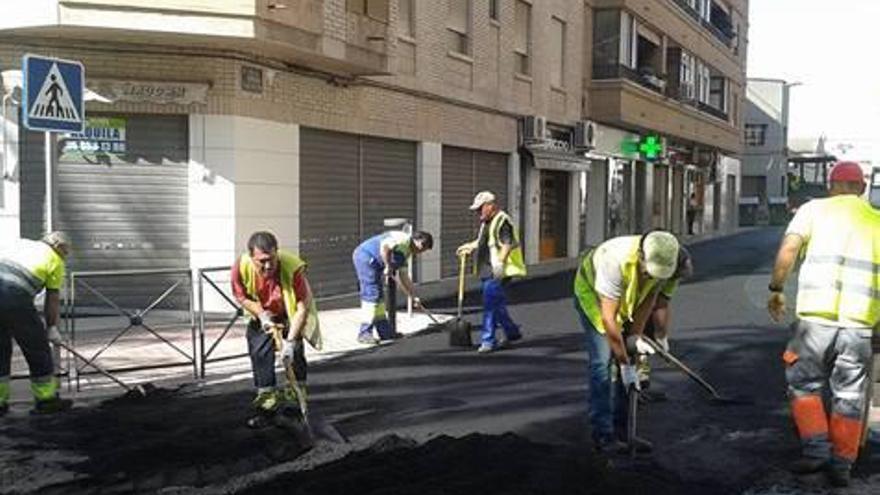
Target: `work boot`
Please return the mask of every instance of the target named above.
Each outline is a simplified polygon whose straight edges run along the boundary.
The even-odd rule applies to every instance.
[[[52,414],[67,411],[72,407],[73,401],[69,399],[63,399],[57,396],[50,399],[36,401],[30,412],[33,415],[41,415]]]
[[[799,474],[810,474],[815,473],[825,468],[828,464],[828,460],[823,458],[803,456],[789,464],[788,468],[792,473]]]
[[[372,332],[368,333],[362,333],[358,335],[357,340],[360,343],[366,345],[376,345],[380,342],[377,338],[372,335]]]
[[[271,425],[272,419],[283,400],[279,393],[275,390],[265,390],[258,393],[256,397],[251,403],[256,412],[247,419],[246,423],[249,428],[256,429],[264,428]]]
[[[628,445],[612,437],[605,437],[594,440],[594,447],[597,453],[604,455],[615,455],[624,454],[629,451]]]
[[[851,479],[851,466],[849,463],[833,461],[828,464],[828,478],[832,486],[837,487],[848,487]]]
[[[485,354],[493,352],[495,350],[494,347],[488,344],[482,343],[476,351],[480,354]]]
[[[639,394],[639,399],[640,403],[649,403],[664,402],[668,400],[667,394],[661,391],[655,391],[645,388],[643,384],[643,388]]]

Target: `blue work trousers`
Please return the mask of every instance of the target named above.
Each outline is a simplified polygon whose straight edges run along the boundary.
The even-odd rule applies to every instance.
[[[625,431],[625,394],[618,380],[614,379],[617,367],[613,362],[610,346],[605,334],[599,332],[584,313],[576,296],[573,302],[585,335],[586,348],[589,359],[588,376],[589,389],[587,407],[594,441],[602,442],[614,439],[615,430],[621,433]]]
[[[517,340],[521,337],[519,326],[515,324],[508,313],[506,297],[502,281],[494,278],[484,278],[482,282],[483,304],[483,329],[481,335],[481,341],[483,345],[492,347],[496,346],[495,330],[500,324],[508,340]]]

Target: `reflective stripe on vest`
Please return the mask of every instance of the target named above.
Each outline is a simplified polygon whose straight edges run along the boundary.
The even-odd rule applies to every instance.
[[[865,201],[853,195],[842,195],[817,201],[810,237],[805,249],[805,259],[800,269],[797,304],[797,315],[804,317],[817,317],[830,321],[852,321],[874,328],[880,321],[880,214]]]
[[[297,301],[295,292],[292,285],[294,274],[301,269],[308,265],[297,256],[284,250],[279,250],[278,254],[282,294],[288,319],[292,319],[296,311]],[[248,253],[243,253],[240,258],[239,265],[239,272],[249,298],[258,300],[256,285],[258,276],[257,269]],[[313,296],[308,308],[308,314],[304,334],[305,339],[316,349],[321,350],[322,342],[316,304]]]
[[[597,331],[604,334],[606,330],[601,315],[599,296],[595,289],[595,269],[593,261],[597,251],[610,248],[620,249],[622,244],[623,248],[627,250],[626,260],[621,267],[624,289],[619,305],[617,316],[618,323],[622,324],[633,319],[633,315],[638,305],[648,297],[658,284],[658,280],[649,278],[640,283],[639,270],[639,248],[640,236],[628,236],[609,240],[585,254],[580,261],[574,284],[574,291],[582,310]]]
[[[507,213],[503,211],[498,211],[493,218],[489,226],[488,247],[489,245],[491,264],[494,266],[500,262],[502,245],[499,240],[500,229],[505,221],[511,225],[513,240],[513,246],[504,264],[504,277],[520,277],[525,276],[527,272],[517,230]]]
[[[45,288],[56,290],[61,288],[65,274],[65,261],[53,248],[41,241],[23,239],[16,242],[9,248],[0,254],[0,267],[6,268],[0,276],[6,282],[18,286],[34,296]]]

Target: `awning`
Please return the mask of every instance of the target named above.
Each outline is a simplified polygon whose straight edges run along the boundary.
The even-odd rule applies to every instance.
[[[546,150],[530,149],[534,159],[534,164],[535,168],[545,170],[553,170],[571,172],[589,172],[591,168],[591,160],[584,156],[568,152],[552,151]]]

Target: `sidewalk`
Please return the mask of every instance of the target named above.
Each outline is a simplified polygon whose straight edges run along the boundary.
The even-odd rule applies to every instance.
[[[251,369],[244,337],[247,318],[239,318],[222,339],[218,340],[234,314],[206,315],[204,347],[211,350],[204,379],[198,378],[191,357],[199,353],[200,343],[189,321],[189,313],[156,311],[148,314],[143,322],[177,348],[173,348],[141,327],[132,327],[95,360],[101,366],[110,370],[127,370],[114,373],[125,383],[134,385],[147,382],[166,387],[195,383],[201,386],[251,379]],[[373,347],[357,343],[356,337],[360,321],[357,295],[347,295],[318,302],[324,346],[319,352],[306,345],[308,362],[313,363],[341,357],[354,352],[368,352]],[[76,319],[76,350],[89,359],[121,333],[129,324],[128,318],[119,316],[91,316]],[[79,392],[76,388],[76,372],[61,380],[67,394],[81,400],[92,400],[115,396],[125,392],[118,385],[87,367],[79,375]],[[419,285],[419,295],[426,301],[449,299],[457,293],[457,278],[451,278]],[[561,259],[530,266],[527,280],[553,276],[576,269],[577,259]],[[403,308],[398,310],[398,331],[406,336],[416,335],[427,330],[431,322],[427,315],[415,313],[410,317]],[[13,403],[29,403],[28,380],[15,380],[14,384]],[[752,230],[747,228],[730,233],[687,237],[681,240],[685,246]],[[13,360],[13,375],[26,375],[27,369],[16,345]],[[466,292],[479,291],[480,281],[474,277],[468,277],[465,287]],[[442,311],[448,314],[434,314],[442,322],[453,318],[450,308],[429,307],[434,311]],[[72,358],[64,353],[62,361],[68,360]]]

